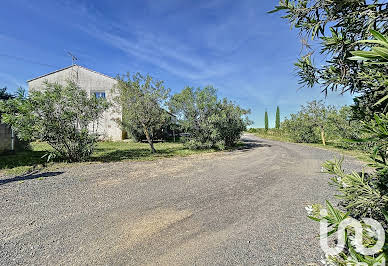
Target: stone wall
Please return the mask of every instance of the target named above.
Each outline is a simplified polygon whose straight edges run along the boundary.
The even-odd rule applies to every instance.
[[[4,124],[0,124],[0,153],[11,150],[11,131],[10,127]]]

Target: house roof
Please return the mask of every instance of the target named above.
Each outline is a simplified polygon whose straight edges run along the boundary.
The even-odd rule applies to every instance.
[[[90,69],[83,66],[78,65],[74,64],[76,65],[71,65],[67,67],[51,72],[37,77],[26,81],[28,82],[48,76],[55,73],[68,69],[74,66],[76,66],[84,69],[98,74],[106,77],[112,79],[117,80],[114,78],[104,74]]]

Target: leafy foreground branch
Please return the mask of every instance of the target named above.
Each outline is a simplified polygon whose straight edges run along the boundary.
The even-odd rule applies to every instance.
[[[334,208],[328,201],[324,212],[321,206],[315,205],[307,210],[312,213],[310,218],[328,226],[330,230],[327,235],[338,233],[338,241],[343,250],[336,253],[325,252],[327,256],[325,263],[332,265],[385,265],[388,256],[387,231],[388,160],[387,162],[388,132],[387,102],[388,96],[387,78],[388,74],[388,43],[386,35],[388,27],[388,5],[385,1],[341,0],[328,1],[324,0],[281,0],[273,12],[281,11],[286,13],[283,17],[289,21],[291,25],[298,29],[302,37],[302,43],[307,50],[306,54],[299,59],[296,65],[301,84],[308,87],[320,85],[326,94],[329,90],[344,92],[348,91],[352,93],[356,92],[360,94],[356,99],[355,108],[364,124],[363,130],[369,136],[361,141],[373,143],[374,147],[370,154],[373,161],[369,166],[374,170],[369,173],[345,173],[342,169],[342,161],[326,162],[324,166],[328,173],[332,175],[331,183],[338,190],[344,212]],[[308,42],[309,37],[317,43],[320,48],[319,53],[325,56],[324,62],[320,62],[321,67],[314,64],[313,56],[316,51]],[[380,226],[384,226],[382,237],[378,237],[377,232],[368,227],[366,217],[373,218]],[[354,226],[340,228],[340,224],[351,217],[353,224],[360,225],[363,238],[356,240],[357,232]],[[369,254],[356,247],[366,248],[372,246],[386,236],[381,248]]]
[[[345,174],[342,168],[342,161],[327,162],[323,165],[329,174],[333,175],[331,185],[332,183],[340,193],[337,198],[341,199],[342,206],[348,213],[342,217],[340,211],[333,208],[327,203],[331,216],[315,217],[319,222],[323,220],[329,223],[333,228],[332,233],[338,231],[338,225],[345,217],[349,215],[356,219],[365,217],[372,218],[379,222],[387,231],[388,225],[388,154],[388,114],[374,114],[374,120],[364,124],[364,130],[370,137],[362,141],[371,141],[376,144],[371,154],[373,161],[370,165],[375,171],[369,174],[352,172],[351,174]],[[388,235],[386,231],[385,236],[385,242],[382,248],[372,255],[362,254],[353,248],[354,244],[350,241],[352,234],[351,229],[346,229],[344,234],[346,239],[344,251],[337,255],[328,257],[329,261],[335,265],[361,265],[359,263],[364,263],[364,265],[384,265],[388,257]],[[381,66],[386,67],[386,59],[385,54],[373,54],[373,58],[369,55],[377,50],[372,48],[372,52],[366,53],[355,52],[352,60],[367,61],[373,59],[372,64],[380,62],[385,64]],[[371,231],[369,235],[365,235],[362,245],[367,247],[376,244],[377,238],[376,232]],[[375,104],[381,104],[388,98],[385,96]],[[372,33],[376,38],[380,38],[380,34]]]

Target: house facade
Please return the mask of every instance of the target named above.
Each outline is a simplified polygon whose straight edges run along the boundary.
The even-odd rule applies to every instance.
[[[74,81],[79,87],[87,92],[89,96],[94,96],[104,98],[113,104],[113,106],[105,112],[99,122],[97,131],[104,140],[122,140],[122,131],[120,125],[114,120],[122,118],[121,107],[115,106],[113,100],[115,96],[113,88],[117,84],[117,80],[113,78],[103,74],[78,65],[73,65],[32,79],[27,81],[28,85],[29,91],[40,90],[44,89],[44,82],[57,83],[62,85],[66,85],[67,81],[70,80]]]

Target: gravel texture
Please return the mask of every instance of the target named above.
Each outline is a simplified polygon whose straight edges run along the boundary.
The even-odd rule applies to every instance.
[[[15,265],[26,264],[43,265],[64,264],[68,265],[91,264],[127,265],[148,264],[203,264],[318,265],[322,254],[316,237],[319,232],[319,224],[306,218],[305,206],[332,198],[334,191],[328,184],[329,175],[321,173],[321,163],[336,156],[333,152],[295,144],[264,140],[245,134],[246,148],[236,151],[157,160],[148,162],[126,162],[93,164],[78,166],[24,178],[0,178],[0,265]],[[345,168],[360,168],[360,163],[346,156]]]

